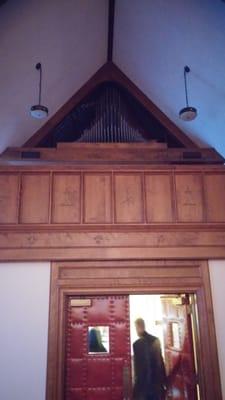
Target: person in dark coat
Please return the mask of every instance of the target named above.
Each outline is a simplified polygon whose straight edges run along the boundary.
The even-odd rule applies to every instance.
[[[161,350],[160,342],[158,338],[146,332],[145,327],[145,323],[143,319],[140,318],[135,321],[136,330],[139,338],[133,345],[134,357],[134,372],[135,378],[133,392],[133,400],[161,400],[165,399],[166,383],[166,372]]]

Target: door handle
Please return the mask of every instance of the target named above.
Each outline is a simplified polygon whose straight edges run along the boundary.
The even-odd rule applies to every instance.
[[[123,400],[130,400],[130,372],[129,367],[125,365],[123,368]]]

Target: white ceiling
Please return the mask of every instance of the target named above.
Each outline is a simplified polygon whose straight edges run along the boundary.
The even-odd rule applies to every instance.
[[[29,114],[30,106],[37,103],[38,97],[38,73],[35,68],[36,63],[41,61],[43,69],[43,103],[49,107],[51,117],[60,106],[66,102],[106,61],[107,43],[107,32],[108,7],[107,0],[9,0],[0,9],[0,152],[8,146],[14,146],[21,145],[39,129],[46,120],[42,121],[31,118]]]
[[[159,0],[155,1],[145,0],[117,0],[115,16],[114,61],[171,119],[200,144],[214,147],[225,156],[225,4],[220,0]],[[41,61],[44,69],[43,101],[49,108],[51,117],[63,103],[65,103],[106,60],[108,0],[21,0],[10,0],[0,8],[0,119],[1,123],[0,138],[0,151],[9,146],[22,144],[45,122],[34,120],[29,116],[29,109],[37,100],[37,72],[34,67],[37,61]],[[190,91],[190,104],[198,108],[199,114],[195,121],[185,123],[178,119],[178,110],[185,105],[183,82],[183,68],[186,64],[190,66],[192,72],[188,75]]]

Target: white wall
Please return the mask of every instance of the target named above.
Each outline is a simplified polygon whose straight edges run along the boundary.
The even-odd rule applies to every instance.
[[[46,373],[48,320],[49,302],[50,263],[0,263],[0,399],[5,400],[45,400]]]
[[[217,339],[219,359],[220,364],[223,399],[225,400],[225,314],[224,310],[225,290],[225,260],[221,261],[210,261],[209,263],[211,283],[213,300],[214,309],[214,313],[216,328]]]

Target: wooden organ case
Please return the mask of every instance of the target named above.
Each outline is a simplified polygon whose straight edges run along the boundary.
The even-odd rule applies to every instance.
[[[0,161],[0,261],[35,260],[48,260],[58,262],[78,260],[146,260],[161,260],[165,263],[171,260],[196,260],[225,258],[225,171],[223,158],[213,149],[200,149],[165,116],[116,66],[110,64],[105,66],[21,148],[9,148],[2,155]],[[48,399],[59,399],[61,395],[49,391]],[[217,400],[221,396],[218,383]]]

